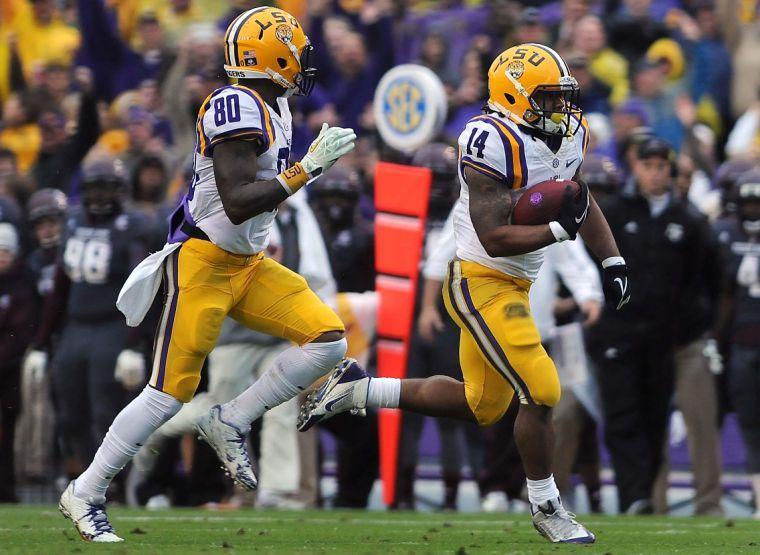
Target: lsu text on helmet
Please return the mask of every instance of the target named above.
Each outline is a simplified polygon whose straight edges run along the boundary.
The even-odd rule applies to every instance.
[[[526,43],[509,48],[500,54],[493,62],[488,73],[489,98],[488,103],[489,108],[518,123],[538,130],[549,135],[569,136],[575,134],[580,127],[582,112],[579,106],[579,86],[576,80],[571,74],[565,61],[553,50],[546,46],[534,43]]]
[[[295,17],[280,9],[269,7],[261,7],[246,11],[233,20],[227,29],[225,36],[225,71],[230,78],[253,79],[269,79],[286,89],[286,97],[293,94],[308,95],[313,87],[316,70],[309,65],[310,54],[313,48],[303,29]]]

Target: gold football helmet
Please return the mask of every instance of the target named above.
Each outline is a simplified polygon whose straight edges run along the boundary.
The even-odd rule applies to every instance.
[[[536,129],[550,135],[570,136],[576,133],[580,127],[582,114],[579,104],[579,86],[575,78],[571,76],[568,67],[562,58],[551,48],[536,43],[526,43],[509,48],[500,54],[493,62],[488,73],[489,98],[488,105],[491,109],[516,122]]]
[[[286,89],[286,95],[297,94],[308,95],[313,87],[316,70],[309,65],[310,54],[313,48],[303,29],[295,17],[280,9],[269,7],[261,7],[246,11],[232,21],[225,34],[225,69],[228,76],[233,78],[254,79],[269,79]]]

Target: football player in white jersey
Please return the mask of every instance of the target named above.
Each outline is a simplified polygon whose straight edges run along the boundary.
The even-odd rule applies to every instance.
[[[559,401],[560,387],[556,369],[543,347],[529,308],[528,291],[542,263],[544,248],[552,243],[575,239],[579,231],[587,245],[602,262],[606,301],[619,310],[630,298],[627,269],[605,219],[580,176],[580,168],[588,142],[588,127],[578,106],[579,87],[559,54],[540,44],[521,44],[502,52],[489,69],[489,100],[483,114],[470,120],[459,138],[459,161],[460,197],[453,214],[457,257],[450,262],[443,294],[449,313],[460,328],[460,361],[464,382],[441,376],[419,379],[370,378],[354,363],[345,361],[319,390],[311,394],[299,417],[300,430],[340,412],[363,410],[366,406],[402,408],[434,416],[454,417],[489,425],[501,419],[515,393],[521,403],[513,433],[524,465],[534,525],[540,534],[553,542],[592,543],[596,537],[564,509],[550,469],[553,440],[551,409]],[[509,225],[515,195],[547,179],[572,179],[578,182],[582,192],[576,200],[568,188],[557,220],[543,225]]]
[[[310,290],[303,278],[264,255],[277,206],[354,148],[354,130],[324,126],[301,162],[289,162],[292,125],[286,97],[295,94],[309,94],[315,73],[308,63],[312,47],[297,19],[282,10],[266,6],[244,12],[231,23],[225,35],[225,70],[238,84],[222,87],[207,97],[198,113],[194,174],[191,187],[171,219],[168,242],[162,251],[147,258],[127,280],[117,302],[132,326],[141,320],[152,299],[149,286],[157,286],[163,271],[165,306],[156,337],[151,377],[147,387],[115,419],[89,468],[68,486],[60,499],[60,509],[73,523],[85,541],[120,542],[105,513],[105,492],[111,480],[128,462],[150,435],[194,396],[204,358],[214,347],[224,319],[229,316],[252,329],[290,340],[294,345],[277,357],[269,371],[237,398],[213,409],[196,424],[197,431],[216,451],[227,473],[244,488],[254,489],[257,483],[244,442],[251,423],[269,409],[291,399],[335,367],[345,354],[344,326],[339,317]]]

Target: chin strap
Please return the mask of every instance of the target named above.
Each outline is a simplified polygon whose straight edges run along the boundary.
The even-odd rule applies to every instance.
[[[224,68],[228,76],[232,78],[257,79],[267,79],[272,81],[286,89],[285,97],[291,96],[297,88],[295,84],[290,82],[279,73],[269,68],[263,71],[240,68],[234,66],[224,65]]]
[[[553,135],[562,136],[569,136],[570,134],[563,124],[557,124],[554,122],[545,118],[540,118],[549,123],[550,123],[552,128],[558,128],[562,133],[554,133],[548,128],[543,128],[528,122],[496,101],[489,101],[487,104],[491,109],[512,120],[519,124],[535,129],[542,132],[548,132]]]

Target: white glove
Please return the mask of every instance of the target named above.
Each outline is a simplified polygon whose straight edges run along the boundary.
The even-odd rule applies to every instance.
[[[678,446],[686,440],[687,436],[687,430],[684,417],[681,411],[675,410],[671,415],[669,426],[669,445],[672,447]]]
[[[23,379],[25,383],[35,384],[39,384],[43,382],[45,378],[47,369],[48,356],[45,351],[37,350],[30,350],[26,355],[22,364]]]
[[[300,162],[304,169],[311,177],[315,177],[328,170],[339,158],[352,150],[355,146],[356,135],[351,128],[329,127],[327,123],[323,123],[320,133],[310,146],[307,153]]]
[[[748,254],[743,256],[743,257],[737,272],[737,284],[747,287],[750,287],[760,281],[760,257]]]
[[[130,349],[126,349],[121,351],[117,359],[114,374],[114,378],[129,390],[135,389],[143,385],[145,380],[145,360],[142,353]]]
[[[719,351],[717,341],[714,339],[708,339],[703,350],[703,355],[707,358],[709,370],[716,375],[723,373],[723,358]]]

